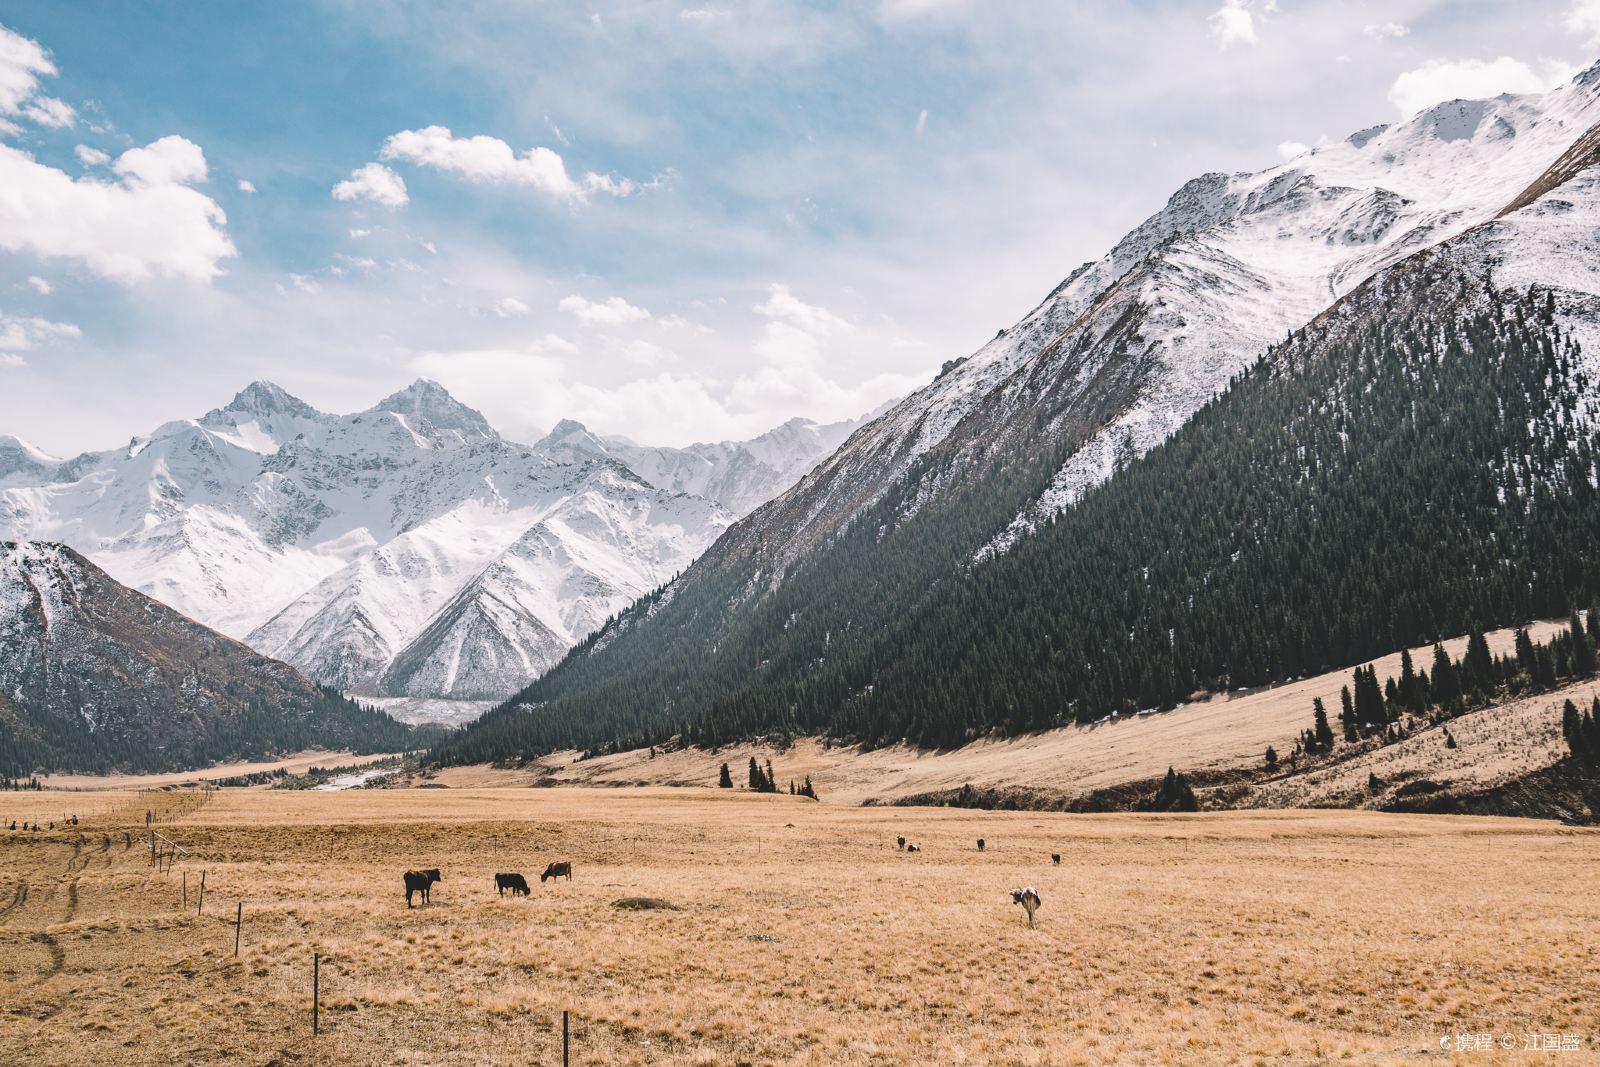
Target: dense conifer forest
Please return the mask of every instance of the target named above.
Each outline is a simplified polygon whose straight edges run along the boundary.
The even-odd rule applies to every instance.
[[[418,748],[440,739],[437,729],[418,730],[375,710],[353,702],[335,690],[319,686],[309,696],[272,689],[270,700],[240,694],[238,707],[210,718],[203,727],[156,745],[123,730],[86,730],[80,722],[43,714],[15,713],[0,717],[0,774],[20,775],[42,770],[67,770],[95,773],[114,771],[140,773],[206,766],[224,760],[264,758],[318,747],[364,754]]]
[[[667,741],[714,745],[757,735],[820,733],[861,742],[956,746],[988,732],[1016,733],[1177,704],[1194,692],[1251,686],[1311,674],[1455,633],[1564,614],[1600,593],[1600,499],[1596,431],[1583,405],[1592,392],[1574,343],[1557,329],[1548,293],[1504,302],[1457,275],[1424,288],[1449,299],[1371,300],[1364,315],[1311,325],[1269,353],[1159,448],[1136,460],[999,557],[979,551],[1046,483],[1062,455],[1023,456],[962,479],[967,488],[922,507],[922,488],[951,460],[935,451],[893,492],[773,583],[756,553],[741,565],[708,569],[644,599],[521,694],[436,750],[441,762],[495,761],[564,748],[595,750]]]

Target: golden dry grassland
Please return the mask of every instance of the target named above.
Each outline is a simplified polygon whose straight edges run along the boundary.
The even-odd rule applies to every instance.
[[[1237,812],[1186,816],[1072,815],[915,808],[863,808],[734,790],[549,788],[302,792],[224,789],[195,811],[173,793],[130,795],[66,833],[0,836],[0,1063],[558,1064],[561,1010],[572,1011],[574,1064],[1047,1064],[1594,1063],[1600,1046],[1600,833],[1529,821],[1340,812]],[[191,856],[170,875],[154,874],[140,836],[147,806]],[[406,910],[400,872],[435,865],[445,872],[429,906]],[[1516,1035],[1517,1049],[1441,1054],[1439,1039],[1464,1034]],[[322,1034],[310,1036],[311,953],[322,952]],[[1032,931],[1006,890],[1036,885],[1045,902]],[[1575,1037],[1581,1052],[1523,1052],[1527,1034]],[[495,871],[527,874],[531,898],[497,897]],[[575,880],[541,885],[536,874],[555,857],[574,861]],[[664,899],[680,910],[618,910],[612,902],[638,895]],[[232,958],[235,903],[244,903],[243,952]],[[194,914],[200,871],[208,879],[204,915]],[[917,856],[896,850],[897,834],[924,846]],[[26,797],[59,807],[80,793]],[[191,907],[179,909],[185,870]]]

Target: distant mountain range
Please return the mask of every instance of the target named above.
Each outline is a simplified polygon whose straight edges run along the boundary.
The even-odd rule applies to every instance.
[[[468,761],[541,751],[813,731],[866,740],[955,744],[992,730],[1032,729],[1173,704],[1196,688],[1268,682],[1484,624],[1583,605],[1600,587],[1600,549],[1582,531],[1592,514],[1600,359],[1600,65],[1549,93],[1441,103],[1397,125],[1373,127],[1258,173],[1201,175],[1099,258],[1077,268],[1030,314],[854,434],[803,481],[735,524],[675,583],[641,601],[508,704],[448,744],[441,758]]]
[[[0,542],[0,773],[18,777],[43,769],[152,771],[187,768],[231,758],[253,758],[317,747],[371,752],[421,747],[427,740],[408,727],[313,684],[288,665],[267,658],[118,583],[73,550],[61,544]]]
[[[61,540],[91,558],[117,580],[297,668],[319,683],[366,695],[477,699],[504,698],[559,659],[568,647],[642,594],[673,577],[740,515],[787,487],[848,436],[854,422],[821,425],[797,419],[753,440],[657,449],[595,434],[566,421],[533,446],[511,442],[433,381],[421,380],[358,414],[327,415],[268,382],[256,382],[201,418],[168,423],[120,448],[58,460],[14,438],[0,436],[0,538]]]

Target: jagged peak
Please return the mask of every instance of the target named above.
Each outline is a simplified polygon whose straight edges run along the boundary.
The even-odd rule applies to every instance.
[[[418,378],[408,386],[384,398],[370,410],[374,412],[387,412],[403,416],[409,421],[422,420],[435,431],[457,431],[466,439],[474,438],[489,440],[497,439],[498,435],[481,413],[459,401],[440,383],[428,378]],[[425,427],[412,426],[419,431]]]
[[[320,414],[315,408],[291,394],[275,383],[265,380],[256,380],[240,390],[221,411],[233,413],[246,413],[260,415],[285,414],[312,418]]]

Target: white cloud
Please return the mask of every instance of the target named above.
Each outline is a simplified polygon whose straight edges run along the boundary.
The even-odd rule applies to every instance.
[[[1506,55],[1495,59],[1429,60],[1420,67],[1398,75],[1387,96],[1403,116],[1408,117],[1434,104],[1454,99],[1476,99],[1494,96],[1507,92],[1524,93],[1545,91],[1569,79],[1575,71],[1568,65],[1547,61],[1535,67]]]
[[[1362,32],[1367,36],[1378,40],[1387,39],[1396,39],[1406,36],[1410,31],[1405,24],[1391,21],[1379,24],[1371,23],[1365,25]]]
[[[430,126],[421,129],[402,131],[388,138],[379,155],[384,160],[402,160],[444,171],[475,183],[529,186],[560,200],[583,201],[591,192],[626,197],[638,188],[632,180],[589,172],[577,180],[568,174],[562,156],[545,147],[533,147],[517,155],[506,141],[484,135],[458,138],[445,126]]]
[[[774,283],[769,286],[769,294],[767,300],[752,307],[755,312],[779,323],[788,323],[806,332],[819,335],[826,335],[837,332],[847,332],[853,329],[852,325],[826,309],[805,303],[794,296],[787,285]]]
[[[507,318],[525,315],[531,310],[529,306],[516,298],[508,296],[498,301],[494,306],[494,313],[501,318]]]
[[[206,281],[220,273],[219,261],[237,253],[225,231],[226,217],[219,205],[186,183],[204,178],[206,168],[201,148],[180,137],[165,137],[143,148],[130,149],[117,160],[115,170],[124,178],[121,184],[86,178],[74,179],[61,170],[38,163],[28,153],[0,144],[0,210],[0,249],[78,260],[96,274],[128,283],[159,274]]]
[[[292,273],[288,276],[293,287],[301,292],[311,295],[318,295],[321,291],[321,285],[308,275]]]
[[[353,239],[364,239],[373,232],[371,228],[350,228],[347,234]]]
[[[1212,27],[1211,33],[1222,49],[1237,44],[1256,44],[1257,36],[1253,14],[1249,8],[1248,0],[1223,0],[1223,5],[1208,17]]]
[[[54,128],[64,128],[72,126],[76,119],[76,111],[72,106],[57,98],[41,96],[37,96],[22,106],[20,113],[43,126]]]
[[[0,366],[21,367],[27,362],[18,353],[32,350],[41,345],[65,338],[78,338],[82,331],[74,324],[56,322],[41,318],[12,316],[0,312],[0,355]]]
[[[648,319],[652,316],[648,310],[631,305],[621,297],[614,296],[603,302],[593,302],[577,295],[571,295],[560,301],[558,308],[575,316],[581,321],[590,325],[617,326]]]
[[[1566,18],[1566,26],[1573,33],[1582,35],[1587,45],[1600,45],[1600,0],[1573,0]]]
[[[53,291],[53,287],[49,281],[42,277],[36,276],[29,276],[26,280],[26,284],[33,289],[37,293],[41,295],[50,295]]]
[[[686,8],[679,11],[679,21],[698,23],[710,22],[727,17],[728,12],[708,6],[697,8]]]
[[[111,157],[105,152],[87,145],[79,144],[74,149],[77,158],[86,166],[102,166],[110,162]]]
[[[334,185],[331,196],[342,201],[365,199],[389,208],[397,208],[405,205],[409,199],[403,179],[388,167],[376,162],[370,162],[352,172],[351,177]]]
[[[925,130],[928,117],[928,110],[924,108],[920,110],[915,125],[915,133],[918,137],[922,136]]]
[[[0,25],[0,115],[24,116],[44,126],[55,127],[71,126],[75,118],[75,111],[71,106],[55,98],[38,95],[39,78],[56,75],[57,71],[46,50],[35,41]],[[7,133],[17,132],[15,123],[3,122]]]
[[[157,186],[186,184],[206,181],[207,168],[203,153],[199,146],[180,136],[168,135],[142,148],[129,149],[118,158],[113,169],[132,185]]]
[[[1310,146],[1298,141],[1289,140],[1280,143],[1277,147],[1277,152],[1281,159],[1286,161],[1291,160],[1310,151]]]
[[[253,194],[257,192],[257,187],[250,181],[245,179],[241,179],[237,182],[237,186],[238,191],[248,194]]]

